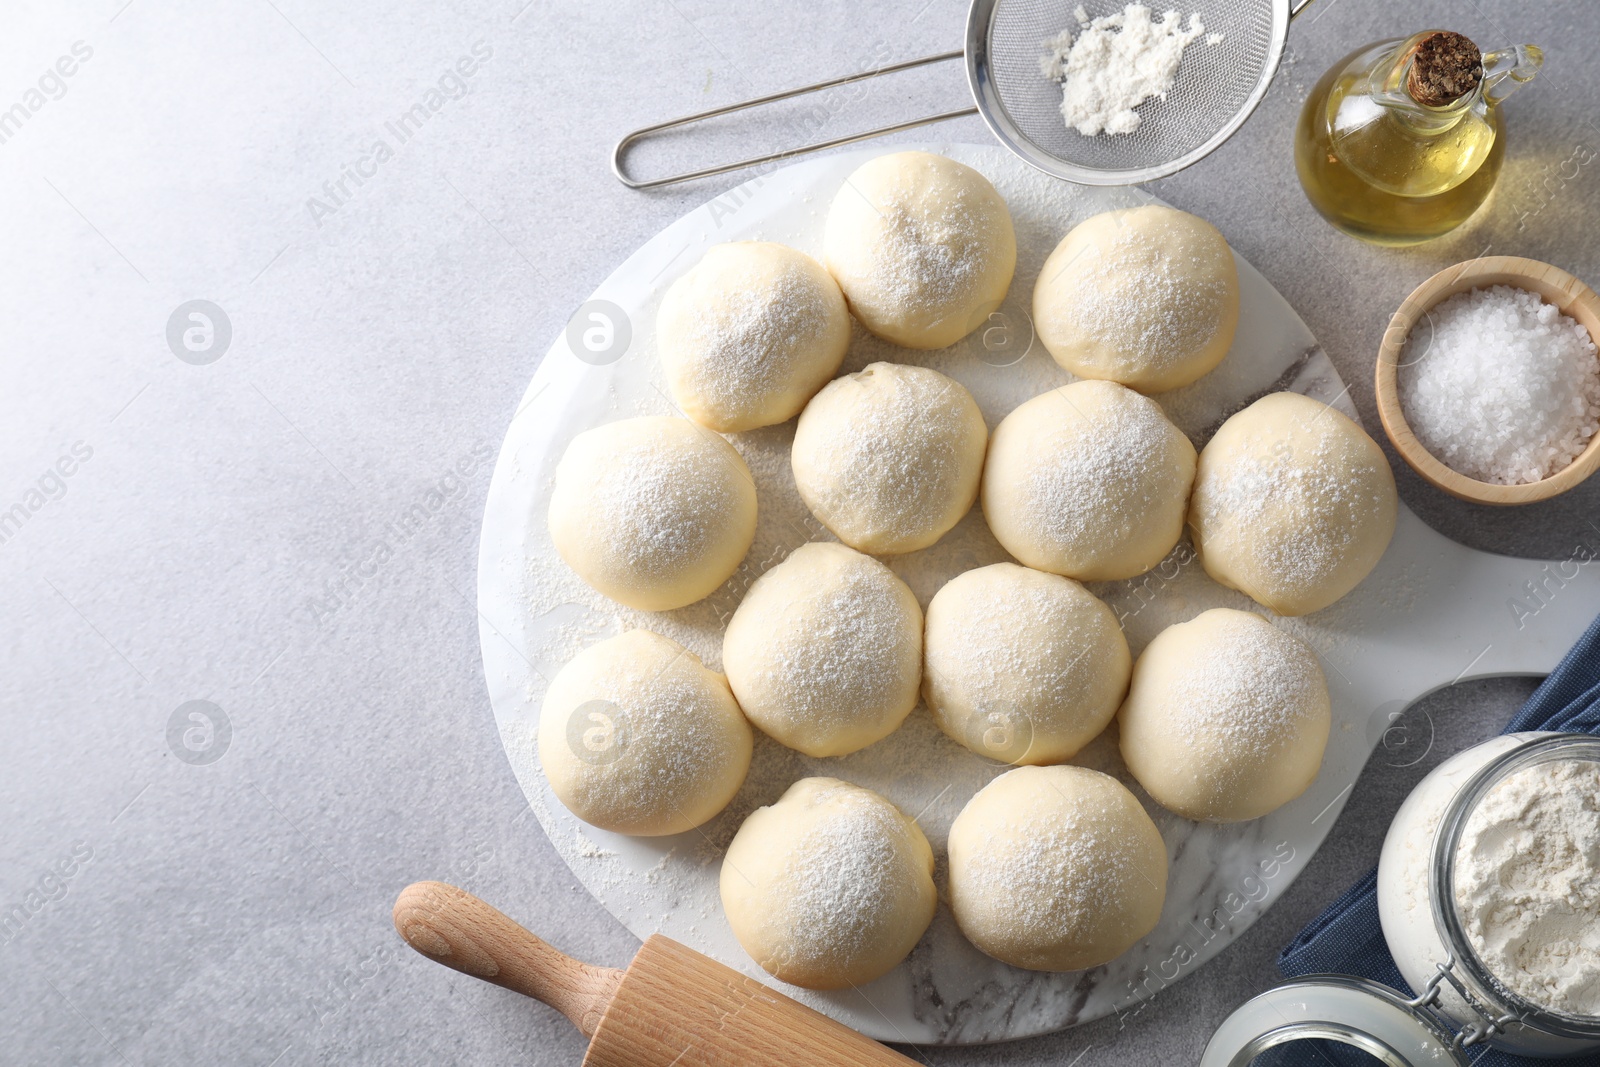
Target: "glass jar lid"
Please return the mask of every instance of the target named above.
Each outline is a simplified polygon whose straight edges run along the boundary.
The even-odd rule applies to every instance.
[[[1388,986],[1355,976],[1327,974],[1309,976],[1279,985],[1251,999],[1231,1014],[1215,1032],[1200,1061],[1200,1067],[1245,1067],[1264,1051],[1293,1041],[1319,1039],[1351,1046],[1368,1054],[1387,1067],[1416,1067],[1433,1064],[1466,1067],[1470,1062],[1452,1034],[1424,1008],[1422,1001],[1409,999]]]

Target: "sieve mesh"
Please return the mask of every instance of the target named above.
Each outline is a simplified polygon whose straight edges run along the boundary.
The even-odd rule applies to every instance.
[[[1138,108],[1142,123],[1132,134],[1085,136],[1066,126],[1060,111],[1061,86],[1039,72],[1046,41],[1068,28],[1078,34],[1077,0],[977,0],[968,29],[968,73],[981,112],[993,131],[1037,166],[1072,180],[1102,184],[1149,180],[1177,170],[1210,151],[1242,123],[1264,93],[1279,60],[1290,17],[1288,0],[1178,0],[1150,5],[1156,15],[1170,7],[1179,11],[1186,25],[1190,13],[1198,14],[1208,34],[1221,33],[1222,41],[1209,45],[1204,35],[1187,48],[1168,99],[1152,99]],[[1090,19],[1122,11],[1124,0],[1080,0]]]

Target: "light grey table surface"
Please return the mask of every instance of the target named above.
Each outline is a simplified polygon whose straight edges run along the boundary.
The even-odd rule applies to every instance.
[[[530,816],[502,752],[484,693],[473,604],[478,527],[493,453],[524,386],[569,314],[619,261],[667,223],[739,179],[717,179],[653,195],[624,190],[606,171],[610,142],[636,124],[959,43],[965,10],[954,0],[781,4],[709,0],[559,5],[548,0],[403,0],[390,4],[296,0],[31,0],[7,5],[0,62],[0,190],[6,219],[0,297],[4,369],[0,450],[0,631],[8,676],[0,722],[0,1060],[13,1064],[579,1062],[584,1042],[555,1012],[422,961],[397,941],[387,918],[396,890],[415,878],[444,877],[480,893],[578,957],[623,966],[637,942],[580,889]],[[1345,377],[1373,429],[1372,357],[1389,312],[1416,283],[1443,265],[1489,250],[1548,260],[1592,281],[1600,277],[1600,177],[1572,161],[1600,149],[1591,4],[1320,0],[1291,32],[1290,55],[1263,105],[1228,146],[1151,191],[1213,221],[1304,317]],[[1461,29],[1487,47],[1528,39],[1548,49],[1546,76],[1507,106],[1512,141],[1493,203],[1458,234],[1411,252],[1372,249],[1333,232],[1308,207],[1293,175],[1288,137],[1301,100],[1320,72],[1351,47],[1435,24]],[[1215,960],[1129,1017],[1000,1047],[920,1050],[929,1064],[1190,1063],[1229,1010],[1275,981],[1276,950],[1375,859],[1384,827],[1404,794],[1439,758],[1497,730],[1531,681],[1470,681],[1423,701],[1376,755],[1321,853],[1263,920]],[[1495,512],[1447,500],[1397,465],[1403,499],[1456,540],[1509,554],[1559,558],[1600,541],[1600,480],[1550,504]],[[783,144],[798,131],[830,135],[965,100],[958,65],[876,86],[815,130],[796,108],[639,153],[646,167]],[[232,336],[189,358],[175,357],[167,322],[197,297],[222,307]],[[220,707],[228,730],[181,736],[194,700]],[[985,128],[968,118],[922,136],[986,142]],[[419,114],[404,139],[386,124]]]

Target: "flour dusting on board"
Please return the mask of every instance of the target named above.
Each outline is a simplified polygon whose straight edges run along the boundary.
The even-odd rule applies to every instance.
[[[695,831],[666,838],[628,838],[580,825],[550,792],[537,761],[536,724],[546,685],[574,654],[618,632],[642,627],[680,642],[712,668],[720,670],[722,632],[752,583],[803,543],[834,540],[800,499],[789,464],[794,422],[728,436],[756,481],[759,513],[754,545],[733,577],[707,599],[669,613],[642,613],[611,602],[578,579],[553,551],[545,525],[554,468],[568,441],[591,426],[638,415],[673,414],[651,327],[661,295],[697,258],[686,253],[648,284],[601,289],[633,319],[635,342],[621,359],[609,366],[545,366],[553,385],[511,424],[501,462],[510,478],[490,493],[481,584],[490,692],[512,767],[540,822],[581,881],[631,930],[674,937],[758,979],[773,981],[740,950],[721,911],[717,883],[724,851],[749,812],[774,802],[801,777],[832,776],[877,791],[917,820],[933,847],[941,886],[948,827],[969,798],[1006,768],[950,740],[921,705],[888,738],[843,758],[809,758],[758,734],[746,784],[724,812]],[[964,940],[944,907],[906,964],[860,991],[814,992],[784,985],[783,992],[869,1033],[894,1038],[889,1022],[914,1040],[969,1041],[1057,1028],[1112,1012],[1142,967],[1155,968],[1188,933],[1189,909],[1173,908],[1145,945],[1093,973],[1057,975],[1017,971],[984,956]],[[989,176],[1013,213],[1018,250],[1017,273],[1007,299],[985,326],[946,350],[912,351],[889,345],[855,327],[841,376],[881,360],[931,367],[970,390],[990,429],[1024,401],[1072,381],[1034,336],[1028,311],[1038,271],[1063,234],[1093,214],[1149,201],[1133,189],[1088,189],[1055,181],[993,151],[959,146],[946,153]],[[1341,388],[1313,340],[1243,263],[1240,339],[1228,361],[1201,381],[1158,398],[1172,421],[1199,445],[1228,416],[1259,394],[1288,387],[1333,399]],[[1174,858],[1168,899],[1190,901],[1196,916],[1230,915],[1228,932],[1196,945],[1190,967],[1215,954],[1266,905],[1236,898],[1240,872],[1256,870],[1283,838],[1303,839],[1273,816],[1245,826],[1201,826],[1173,816],[1144,799]],[[828,201],[854,164],[845,155],[813,162],[830,195],[796,197],[787,172],[761,178],[723,200],[739,204],[736,214],[693,212],[672,239],[691,249],[726,240],[772,240],[817,255]],[[1135,655],[1163,628],[1216,606],[1253,610],[1250,600],[1209,580],[1186,541],[1146,576],[1088,586],[1116,612]],[[947,580],[976,567],[1009,560],[976,507],[933,547],[884,560],[925,606]],[[1144,797],[1121,763],[1114,724],[1070,762],[1114,775]],[[1341,629],[1296,620],[1303,639],[1329,651]],[[1317,619],[1339,619],[1344,602]]]

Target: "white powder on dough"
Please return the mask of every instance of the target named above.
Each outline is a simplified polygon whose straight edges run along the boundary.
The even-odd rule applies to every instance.
[[[1133,133],[1143,121],[1135,109],[1155,96],[1165,100],[1175,81],[1185,48],[1207,32],[1198,14],[1189,15],[1186,26],[1178,12],[1169,10],[1156,22],[1145,5],[1131,2],[1122,12],[1089,20],[1081,5],[1074,14],[1081,28],[1075,40],[1071,28],[1045,43],[1046,53],[1039,62],[1043,76],[1063,84],[1061,111],[1067,126],[1085,135]],[[1221,34],[1211,34],[1206,40],[1213,45],[1221,40]]]
[[[738,713],[720,675],[711,674],[680,649],[649,633],[628,635],[623,647],[592,646],[585,654],[599,660],[580,667],[580,680],[567,676],[553,684],[550,698],[572,708],[566,741],[579,760],[575,771],[563,774],[568,790],[597,824],[608,825],[638,820],[641,813],[680,814],[725,780],[724,767],[739,749],[738,730],[729,720]],[[590,704],[611,705],[596,709],[592,727],[578,715]],[[612,757],[589,761],[577,750],[580,745],[597,754],[615,751]]]
[[[1011,914],[1016,928],[1034,932],[1041,943],[1078,943],[1094,937],[1108,917],[1107,901],[1124,901],[1135,894],[1140,883],[1149,878],[1133,838],[1112,832],[1101,814],[1066,810],[1053,815],[1048,825],[1030,825],[1018,831],[1010,829],[991,835],[983,849],[972,854],[968,877],[978,901],[996,903]]]
[[[1464,929],[1487,968],[1511,990],[1538,1005],[1573,1015],[1600,1017],[1600,763],[1571,759],[1538,764],[1507,776],[1483,798],[1468,822],[1457,851],[1455,894]]]
[[[1003,598],[984,599],[975,596],[949,608],[959,620],[961,641],[939,644],[940,661],[924,664],[927,674],[938,672],[937,687],[952,699],[973,705],[975,729],[1000,714],[1004,723],[1020,717],[1026,727],[1055,712],[1067,717],[1086,708],[1107,685],[1098,674],[1108,656],[1105,650],[1114,638],[1105,619],[1087,609],[1080,591],[1035,581],[1006,583]],[[1045,721],[1040,728],[1070,725]],[[1022,736],[1020,752],[1026,752],[1027,736]],[[994,591],[997,586],[986,584],[975,588]]]
[[[834,968],[874,951],[894,929],[905,921],[905,901],[917,899],[919,881],[927,877],[908,845],[908,834],[898,814],[878,797],[853,788],[834,788],[823,791],[813,803],[826,802],[833,805],[827,818],[816,823],[793,845],[779,892],[774,893],[772,904],[782,912],[778,923],[788,932],[783,963],[811,970]]]
[[[984,428],[975,425],[978,409],[968,390],[946,376],[921,367],[876,362],[856,374],[833,380],[811,403],[798,428],[794,445],[796,470],[803,465],[812,472],[805,485],[813,513],[834,530],[843,530],[856,545],[913,542],[946,521],[946,510],[976,488],[974,471],[983,454]]]
[[[1151,513],[1151,502],[1146,497],[1153,487],[1182,492],[1173,482],[1173,429],[1157,403],[1135,395],[1125,402],[1109,403],[1093,409],[1091,426],[1075,407],[1060,406],[1062,429],[1051,438],[1039,438],[1034,462],[1026,475],[1025,522],[1046,544],[1068,546],[1080,552],[1092,552],[1135,536]],[[1069,392],[1054,393],[1071,405]]]
[[[614,449],[601,478],[589,488],[597,530],[612,531],[614,556],[621,557],[634,571],[669,577],[693,568],[726,537],[727,516],[737,513],[745,473],[735,465],[717,437],[707,435],[692,439],[691,447],[673,447],[678,441],[663,441],[660,434],[621,438],[609,435],[586,442],[587,450]]]
[[[1264,437],[1250,439],[1251,448],[1214,465],[1203,486],[1197,482],[1193,507],[1201,529],[1211,530],[1211,543],[1228,542],[1234,551],[1252,555],[1258,573],[1274,576],[1287,588],[1315,588],[1331,580],[1359,542],[1360,520],[1381,506],[1376,495],[1363,483],[1371,480],[1351,476],[1368,463],[1357,440],[1332,432],[1337,428],[1323,422],[1291,445]],[[1278,525],[1277,536],[1263,536],[1261,531]]]
[[[902,584],[889,568],[867,556],[813,573],[818,584],[798,597],[776,585],[757,583],[741,606],[765,635],[766,655],[753,658],[748,688],[739,692],[746,700],[766,698],[752,718],[769,725],[776,723],[800,737],[849,731],[904,704],[907,679],[917,678],[920,628],[905,607]]]
[[[1326,683],[1314,653],[1303,642],[1271,625],[1263,626],[1233,614],[1217,624],[1219,635],[1225,639],[1227,655],[1190,661],[1174,680],[1169,691],[1173,728],[1184,734],[1224,742],[1226,749],[1266,759],[1282,753],[1288,741],[1304,731],[1304,724],[1317,707]]]
[[[796,264],[786,264],[761,288],[728,291],[722,304],[696,306],[683,347],[696,355],[695,385],[719,406],[737,409],[753,406],[751,399],[783,387],[793,372],[797,354],[822,344],[830,322],[829,294],[815,277]]]
[[[1411,331],[1401,352],[1399,382],[1405,417],[1426,450],[1453,469],[1477,480],[1498,484],[1522,484],[1541,480],[1569,466],[1600,428],[1600,364],[1594,344],[1585,328],[1534,293],[1504,285],[1460,293],[1440,303]]]
[[[963,303],[979,282],[992,255],[994,219],[963,189],[932,211],[923,196],[913,208],[904,201],[916,194],[909,186],[902,197],[891,202],[874,205],[884,219],[880,248],[874,258],[872,302],[879,307],[907,309],[911,314],[934,319],[943,309]],[[852,300],[860,289],[852,289]]]
[[[1094,265],[1065,312],[1072,323],[1089,337],[1120,352],[1134,354],[1153,370],[1164,370],[1189,359],[1210,342],[1219,327],[1233,287],[1220,272],[1212,268],[1204,242],[1189,234],[1169,231],[1166,239],[1140,225],[1119,225],[1110,243],[1101,243],[1087,263]]]

